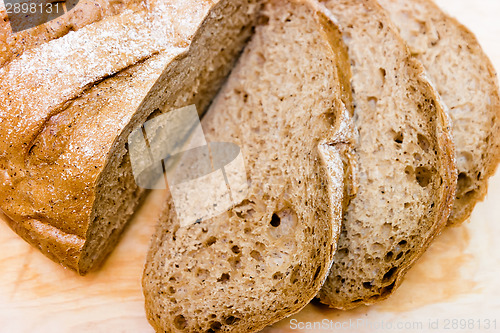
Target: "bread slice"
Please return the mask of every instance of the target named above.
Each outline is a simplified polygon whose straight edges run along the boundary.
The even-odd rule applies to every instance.
[[[0,207],[12,220],[8,223],[22,237],[52,259],[82,274],[98,266],[115,245],[123,228],[135,209],[145,191],[135,185],[127,149],[128,134],[160,106],[167,104],[175,108],[195,103],[200,111],[205,109],[221,85],[249,37],[260,7],[259,0],[204,2],[184,1],[155,2],[152,11],[134,13],[127,12],[105,19],[30,50],[0,69]]]
[[[0,67],[2,67],[28,50],[63,36],[72,31],[76,31],[87,25],[101,20],[106,17],[117,15],[125,11],[138,11],[145,6],[145,0],[79,0],[77,5],[65,14],[53,20],[29,29],[17,32],[13,32],[11,28],[11,23],[5,7],[0,7]],[[37,18],[40,16],[32,15]]]
[[[260,24],[202,122],[207,141],[235,143],[240,147],[247,173],[249,189],[243,200],[222,214],[187,225],[182,225],[173,199],[169,198],[148,253],[143,282],[147,317],[157,332],[253,332],[300,310],[315,296],[327,275],[340,228],[343,185],[342,147],[348,146],[347,122],[341,122],[346,111],[341,99],[335,47],[325,19],[312,2],[271,0],[264,7]],[[200,190],[201,199],[209,193]],[[188,200],[198,203],[198,198],[194,196]]]
[[[448,223],[452,225],[460,223],[469,217],[476,203],[486,196],[488,178],[493,175],[500,159],[500,102],[496,72],[490,61],[481,48],[474,34],[456,20],[446,14],[430,0],[379,0],[380,4],[386,9],[413,54],[423,65],[449,109],[449,114],[452,120],[452,132],[456,147],[458,176],[458,184],[455,203]]]
[[[357,192],[350,202],[344,217],[342,230],[331,271],[319,295],[320,301],[336,308],[347,309],[364,304],[370,304],[387,297],[398,287],[406,271],[428,246],[432,239],[446,223],[450,212],[456,185],[456,173],[453,144],[450,137],[447,118],[437,94],[425,76],[422,66],[412,57],[403,41],[381,7],[373,0],[325,0],[320,3],[338,23],[348,50],[351,63],[354,110],[354,123],[359,133],[355,148],[359,171]]]

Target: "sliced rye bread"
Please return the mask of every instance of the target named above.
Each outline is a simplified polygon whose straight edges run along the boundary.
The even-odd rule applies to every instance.
[[[216,94],[250,36],[260,5],[260,0],[201,2],[197,0],[174,0],[167,3],[159,0],[150,2],[151,10],[133,13],[128,11],[102,20],[28,51],[0,69],[0,208],[12,219],[7,222],[14,231],[53,260],[82,274],[98,266],[115,246],[124,227],[145,193],[134,181],[127,146],[128,135],[135,127],[140,126],[154,110],[167,103],[173,108],[194,104],[202,111]]]
[[[486,196],[488,178],[493,175],[500,160],[500,102],[496,72],[490,61],[480,46],[474,34],[456,20],[446,14],[430,0],[380,0],[379,2],[389,15],[410,48],[411,53],[422,63],[448,108],[452,123],[452,133],[456,148],[458,176],[458,183],[455,203],[448,224],[455,225],[461,223],[469,217],[476,203]]]
[[[343,189],[343,171],[341,151],[348,146],[352,135],[341,95],[337,70],[335,43],[326,19],[317,9],[316,4],[308,1],[277,1],[267,1],[262,14],[261,22],[227,81],[213,102],[202,122],[207,141],[232,142],[241,147],[248,178],[249,190],[244,200],[223,213],[187,226],[180,223],[172,198],[168,199],[148,254],[143,279],[147,318],[158,332],[254,332],[300,310],[316,295],[328,273],[340,229]]]
[[[358,180],[356,196],[352,198],[344,215],[342,230],[330,274],[318,296],[322,302],[336,308],[347,309],[364,304],[371,304],[388,297],[398,286],[407,270],[428,246],[433,237],[444,227],[450,213],[456,186],[456,173],[453,144],[449,134],[449,123],[438,96],[425,76],[422,66],[413,58],[382,8],[373,0],[326,0],[319,2],[338,24],[347,47],[351,63],[354,112],[354,124],[359,134],[355,149],[358,165]]]

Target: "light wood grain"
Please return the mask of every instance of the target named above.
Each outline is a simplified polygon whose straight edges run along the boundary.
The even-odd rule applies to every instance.
[[[140,280],[150,236],[165,193],[157,190],[151,194],[132,222],[119,245],[108,260],[102,270],[85,277],[80,277],[52,262],[18,238],[4,223],[0,223],[0,332],[83,332],[153,332],[145,317]],[[403,284],[390,299],[377,305],[345,312],[332,310],[316,305],[309,305],[299,313],[266,329],[265,333],[312,332],[330,330],[306,330],[294,329],[294,323],[319,322],[339,327],[334,331],[359,332],[386,332],[380,325],[393,325],[393,332],[429,332],[429,320],[440,320],[440,328],[431,332],[476,332],[478,327],[461,330],[444,330],[444,319],[497,319],[497,329],[500,329],[500,259],[500,243],[496,240],[500,232],[500,172],[490,180],[490,189],[486,200],[477,206],[469,222],[460,227],[445,230],[407,276]],[[497,69],[500,69],[500,0],[439,0],[438,4],[469,27],[475,33]],[[400,329],[397,325],[409,325]],[[0,214],[0,219],[7,218]]]

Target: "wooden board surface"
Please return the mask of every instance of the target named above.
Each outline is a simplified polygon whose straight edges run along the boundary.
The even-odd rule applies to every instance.
[[[469,222],[460,227],[445,230],[408,274],[402,285],[390,299],[372,307],[362,307],[348,312],[332,310],[316,305],[309,305],[299,313],[266,329],[265,333],[316,332],[480,332],[493,332],[496,318],[496,330],[500,330],[500,243],[496,238],[500,233],[500,172],[490,180],[490,189],[486,200],[477,206]],[[74,333],[87,332],[153,332],[145,317],[140,281],[148,242],[165,192],[158,191],[151,194],[128,228],[121,242],[102,269],[85,277],[80,277],[52,262],[18,238],[4,223],[0,221],[0,332],[70,332]],[[439,4],[474,31],[496,67],[500,71],[500,0],[438,0]],[[306,325],[316,325],[316,329],[307,329]],[[0,220],[7,218],[0,214]]]

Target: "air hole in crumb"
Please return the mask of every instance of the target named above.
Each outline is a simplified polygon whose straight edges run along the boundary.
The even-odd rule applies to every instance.
[[[181,330],[186,328],[187,326],[187,322],[184,316],[182,315],[177,315],[174,319],[174,325],[176,328]]]
[[[281,272],[277,272],[273,274],[273,279],[276,280],[281,280],[283,278],[283,274]]]
[[[296,266],[293,270],[290,275],[290,280],[292,284],[294,284],[299,281],[300,275],[300,267],[298,266]]]
[[[157,108],[158,109],[156,109],[147,117],[146,121],[155,118],[160,114],[161,114],[161,110]]]
[[[383,68],[379,68],[379,72],[382,82],[383,85],[385,82],[386,74],[386,70]]]
[[[424,167],[417,167],[416,170],[416,179],[418,183],[421,187],[425,187],[428,186],[431,181],[432,177],[432,173],[431,172],[428,168]]]
[[[261,255],[259,251],[256,251],[254,250],[250,252],[250,256],[254,259],[258,261],[263,261],[263,257]]]
[[[266,248],[265,244],[261,242],[255,242],[255,248],[256,246],[257,250],[262,251],[264,251]]]
[[[402,246],[406,246],[407,245],[407,241],[405,240],[403,240],[399,242],[398,245]]]
[[[269,222],[272,227],[268,229],[269,234],[274,238],[280,238],[289,236],[294,235],[297,231],[298,218],[296,212],[291,208],[285,208],[278,211],[273,214]]]
[[[389,271],[384,274],[383,278],[383,282],[387,282],[391,280],[392,280],[392,278],[396,272],[397,271],[397,267],[392,267]]]
[[[468,200],[469,200],[475,195],[476,191],[475,190],[471,190],[467,192],[463,195],[463,199]]]
[[[232,325],[236,323],[241,319],[239,318],[234,316],[230,316],[225,319],[225,323],[228,325]]]
[[[227,273],[223,273],[219,279],[218,278],[217,282],[221,282],[224,283],[230,280],[230,275]]]
[[[209,271],[205,269],[199,268],[198,267],[195,274],[197,278],[203,280],[207,279],[209,275]]]
[[[267,25],[269,22],[269,17],[265,15],[261,15],[259,18],[257,25],[260,26]]]
[[[391,292],[395,285],[395,281],[389,285],[382,288],[381,293],[381,297],[383,297],[391,293]]]
[[[239,256],[237,257],[233,257],[228,259],[228,261],[233,269],[236,269],[241,268],[241,260]]]
[[[210,328],[216,332],[216,331],[220,331],[220,330],[222,326],[222,324],[220,322],[216,321],[211,323]]]
[[[350,253],[349,252],[348,248],[342,248],[338,250],[338,254],[345,257],[346,256]]]
[[[233,209],[233,210],[239,218],[244,219],[250,219],[255,213],[256,212],[254,208],[255,203],[252,201],[248,200],[244,200]]]
[[[231,249],[233,253],[237,254],[240,253],[240,249],[237,245],[233,245]]]
[[[376,97],[370,96],[367,100],[369,105],[371,109],[375,110],[377,107],[378,99]]]
[[[392,251],[388,251],[390,252],[387,252],[384,258],[385,261],[388,262],[392,260],[393,256],[393,252]]]
[[[363,287],[366,289],[371,289],[372,285],[372,283],[370,282],[363,282]]]
[[[418,144],[423,151],[428,152],[429,148],[430,148],[430,144],[428,140],[424,135],[420,134],[417,135],[418,143]]]
[[[176,291],[174,287],[170,286],[169,289],[168,288],[170,294],[175,294]]]
[[[402,132],[397,132],[394,137],[394,141],[399,144],[402,144],[404,139],[404,136]]]
[[[274,227],[278,227],[280,225],[281,221],[280,217],[274,213],[272,216],[272,218],[270,224]]]
[[[403,252],[402,252],[398,253],[398,255],[396,256],[396,260],[398,260],[402,258],[403,254]]]
[[[316,280],[318,277],[321,270],[321,264],[316,270],[315,274],[314,275],[313,280]]]
[[[461,172],[458,176],[458,183],[457,185],[459,189],[462,188],[468,188],[471,184],[472,183],[471,179],[465,172]]]
[[[206,245],[209,246],[213,245],[216,241],[217,240],[216,237],[212,236],[208,238],[206,242]]]

